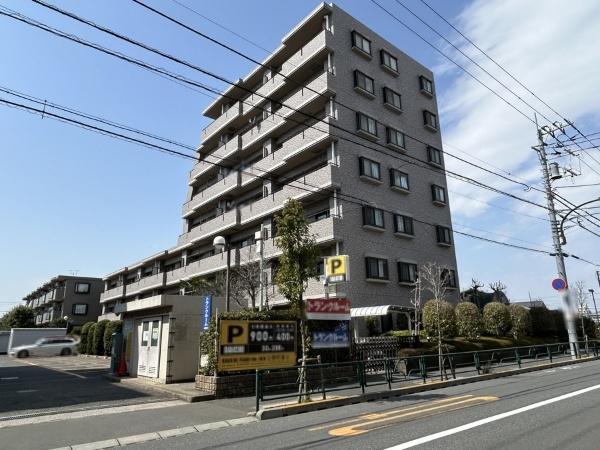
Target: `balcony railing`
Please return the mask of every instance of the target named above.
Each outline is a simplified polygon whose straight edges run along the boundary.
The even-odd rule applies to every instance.
[[[195,164],[193,168],[190,172],[190,179],[189,184],[191,184],[200,176],[205,173],[210,169],[215,167],[223,161],[231,157],[239,150],[241,141],[239,136],[235,136],[235,137],[218,147],[215,151],[204,156],[204,159]]]
[[[263,177],[268,173],[280,166],[286,163],[287,160],[296,155],[301,153],[326,140],[330,134],[329,118],[325,118],[326,123],[320,122],[316,123],[314,128],[307,128],[284,143],[282,147],[244,170],[241,175],[241,185],[244,186],[259,178]]]
[[[101,303],[104,302],[123,297],[124,293],[124,286],[117,286],[117,287],[110,289],[107,290],[102,293],[101,292],[100,301]]]
[[[210,124],[202,130],[202,142],[205,142],[207,140],[237,117],[240,116],[242,110],[241,106],[241,102],[238,101],[232,106],[224,113],[216,119]]]
[[[167,273],[166,280],[166,284],[169,285],[177,283],[183,280],[188,280],[191,278],[226,269],[227,264],[226,253],[222,252],[209,257],[194,262],[186,266]],[[233,249],[231,252],[231,256],[230,265],[233,267],[239,265],[239,251]]]
[[[187,233],[181,234],[178,241],[178,245],[182,245],[191,242],[195,242],[203,239],[209,237],[214,234],[219,233],[225,230],[239,225],[239,210],[235,208],[220,215],[194,228]]]
[[[255,142],[260,139],[262,139],[271,131],[283,124],[286,118],[296,110],[313,100],[326,91],[328,84],[329,72],[324,72],[306,85],[306,87],[301,88],[280,102],[284,105],[276,112],[260,122],[240,136],[242,149]]]
[[[126,290],[126,295],[133,295],[145,290],[159,288],[164,286],[164,273],[158,273],[154,275],[142,278],[136,282],[127,285]]]
[[[238,171],[234,171],[223,178],[216,183],[210,186],[204,190],[198,193],[189,201],[184,204],[183,211],[183,216],[184,218],[192,214],[196,210],[202,206],[232,190],[240,186],[240,174]]]
[[[240,223],[243,224],[281,209],[288,198],[294,198],[299,199],[335,185],[336,186],[338,170],[337,166],[328,165],[287,184],[280,190],[253,203],[240,208]]]

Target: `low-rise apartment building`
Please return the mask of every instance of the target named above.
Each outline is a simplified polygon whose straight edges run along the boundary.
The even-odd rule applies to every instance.
[[[269,305],[285,304],[272,281],[280,251],[275,243],[276,227],[274,216],[289,198],[301,199],[322,255],[349,254],[351,281],[342,288],[354,307],[392,305],[408,308],[418,266],[433,260],[447,269],[450,300],[458,300],[458,281],[433,73],[335,5],[321,4],[283,38],[281,46],[254,70],[205,108],[204,115],[214,120],[202,132],[199,160],[189,172],[187,200],[182,209],[183,230],[175,246],[105,276],[105,290],[102,295],[103,317],[112,318],[132,312],[163,305],[162,299],[182,293],[181,282],[199,276],[212,276],[226,268],[226,254],[214,251],[213,239],[220,234],[228,241],[232,267],[256,260],[255,233],[264,227]],[[323,280],[311,280],[306,293],[306,298],[323,296]]]
[[[58,275],[42,285],[23,298],[25,305],[34,309],[36,326],[67,317],[69,324],[75,327],[79,327],[89,321],[95,322],[101,312],[100,297],[104,284],[102,278]]]

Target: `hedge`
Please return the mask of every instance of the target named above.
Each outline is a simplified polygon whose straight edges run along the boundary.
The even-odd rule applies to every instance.
[[[531,334],[532,325],[531,322],[531,317],[529,311],[521,305],[511,304],[508,308],[511,320],[511,328],[510,333],[514,339],[518,339]]]
[[[501,337],[506,335],[506,334],[511,328],[511,317],[507,306],[501,303],[495,302],[491,302],[484,307],[483,316],[484,327],[486,332],[493,336]]]
[[[94,349],[94,337],[96,333],[97,323],[98,322],[94,322],[88,329],[88,333],[86,345],[86,352],[84,353],[91,355],[95,354]]]
[[[437,337],[438,333],[438,302],[439,304],[439,326],[441,334],[443,338],[453,337],[456,332],[455,313],[452,305],[445,301],[430,300],[423,306],[423,326],[425,333],[428,337]]]
[[[457,330],[459,336],[463,336],[469,339],[477,338],[481,334],[482,326],[482,321],[481,314],[478,307],[473,302],[461,302],[456,306],[455,311]]]
[[[107,323],[105,329],[103,338],[104,350],[104,356],[111,356],[112,346],[112,334],[116,332],[122,332],[122,321],[118,320],[114,320],[116,321],[111,321]]]
[[[88,352],[87,348],[88,345],[89,331],[91,327],[96,322],[87,322],[82,326],[81,331],[79,346],[79,352],[85,354]]]

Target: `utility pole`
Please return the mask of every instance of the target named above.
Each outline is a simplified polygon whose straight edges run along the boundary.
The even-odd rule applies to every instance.
[[[571,356],[575,360],[577,356],[577,337],[572,306],[569,294],[568,282],[559,232],[559,225],[555,208],[551,182],[544,140],[544,136],[548,134],[554,136],[554,132],[559,130],[562,131],[562,126],[554,128],[545,127],[541,130],[537,124],[537,116],[536,119],[536,124],[538,136],[538,145],[534,149],[538,154],[541,167],[548,208],[548,214],[550,222],[558,276],[565,281],[566,287],[562,293],[562,301],[564,317],[569,339]]]

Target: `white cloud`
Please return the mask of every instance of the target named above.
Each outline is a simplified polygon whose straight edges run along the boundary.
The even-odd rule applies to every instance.
[[[579,0],[566,6],[563,1],[477,0],[466,7],[454,22],[461,30],[530,89],[565,117],[575,121],[584,132],[600,131],[594,120],[600,117],[600,45],[600,2],[593,0]],[[540,171],[536,153],[530,148],[537,143],[535,126],[480,84],[442,58],[434,71],[440,80],[451,86],[440,92],[440,117],[447,151],[463,157],[454,146],[494,166],[510,172],[529,184],[540,188]],[[449,189],[461,195],[451,195],[453,216],[459,222],[546,245],[551,245],[549,223],[522,217],[484,205],[483,201],[531,215],[547,217],[544,210],[450,178]],[[465,52],[552,121],[561,119],[464,40],[448,32],[449,38]],[[480,171],[448,156],[445,161],[450,170],[467,175],[506,191],[545,205],[545,197],[534,191],[525,192],[522,187]],[[447,45],[444,50],[503,97],[533,119],[533,110]],[[600,239],[581,230],[568,232],[568,251],[593,260],[600,259]],[[548,278],[547,269],[527,267],[527,277],[511,276],[521,297],[530,289],[529,282]],[[598,185],[587,188],[562,189],[557,191],[576,205],[599,195]],[[594,268],[580,263],[569,263],[571,279],[585,278],[589,286],[595,285]],[[582,175],[575,178],[577,184],[599,183],[600,176],[581,164]],[[579,160],[566,157],[556,161],[579,172]],[[459,261],[465,273],[477,272],[468,261]],[[600,165],[582,152],[585,161],[600,173]],[[600,149],[588,151],[600,162]],[[555,185],[569,185],[573,181],[564,178]],[[499,171],[490,166],[474,161],[492,170]],[[547,123],[538,113],[540,124]],[[480,201],[468,200],[464,195]]]

